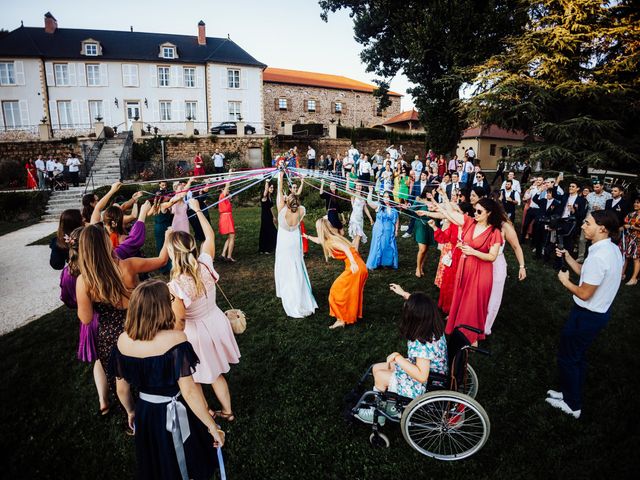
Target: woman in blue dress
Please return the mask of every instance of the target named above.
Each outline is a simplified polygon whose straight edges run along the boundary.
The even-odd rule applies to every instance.
[[[370,207],[376,211],[376,219],[372,231],[371,244],[368,257],[366,264],[369,270],[373,270],[379,267],[387,267],[398,268],[398,251],[396,239],[398,233],[399,223],[399,212],[391,206],[391,192],[385,191],[382,196],[382,203],[372,201],[373,189],[370,185],[367,201]]]

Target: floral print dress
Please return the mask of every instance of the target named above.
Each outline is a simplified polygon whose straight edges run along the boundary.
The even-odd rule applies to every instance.
[[[411,341],[407,341],[407,357],[411,363],[416,364],[416,359],[421,358],[430,360],[430,372],[448,375],[448,362],[446,338],[443,334],[438,340],[433,340],[432,342],[422,343],[417,340]],[[415,380],[408,374],[397,364],[395,366],[395,373],[396,393],[409,398],[415,398],[426,392],[426,385]]]

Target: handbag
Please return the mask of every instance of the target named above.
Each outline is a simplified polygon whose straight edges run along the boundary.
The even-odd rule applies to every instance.
[[[216,286],[220,291],[227,302],[231,308],[228,310],[224,311],[225,315],[229,321],[234,334],[238,335],[243,333],[246,329],[246,316],[244,312],[239,309],[235,309],[224,292],[220,286],[218,281],[216,281],[216,277],[206,264],[198,262],[205,267],[210,274],[214,280]]]

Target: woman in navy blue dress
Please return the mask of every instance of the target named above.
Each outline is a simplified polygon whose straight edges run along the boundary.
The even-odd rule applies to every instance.
[[[136,479],[189,480],[210,479],[217,467],[217,457],[214,448],[221,447],[224,442],[223,433],[211,416],[201,389],[193,380],[192,375],[199,360],[183,331],[173,330],[175,321],[171,305],[170,293],[166,283],[159,280],[149,280],[140,284],[131,295],[124,330],[112,352],[108,368],[117,378],[117,389],[118,395],[127,412],[129,424],[135,433],[137,468]],[[135,406],[131,393],[131,384],[141,393]]]

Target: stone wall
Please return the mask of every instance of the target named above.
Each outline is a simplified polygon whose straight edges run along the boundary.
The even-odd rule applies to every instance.
[[[270,126],[273,133],[277,133],[282,122],[321,123],[328,126],[331,119],[340,120],[341,125],[351,127],[358,127],[362,125],[368,127],[381,125],[385,120],[401,112],[401,97],[393,96],[389,97],[392,103],[379,117],[376,113],[377,99],[370,93],[336,89],[294,85],[265,82],[263,86],[264,116],[265,125]],[[316,112],[311,112],[306,110],[306,100],[316,100]],[[277,103],[280,98],[287,98],[287,110],[280,110]],[[342,106],[342,113],[335,113],[334,108],[335,102],[340,102]]]

